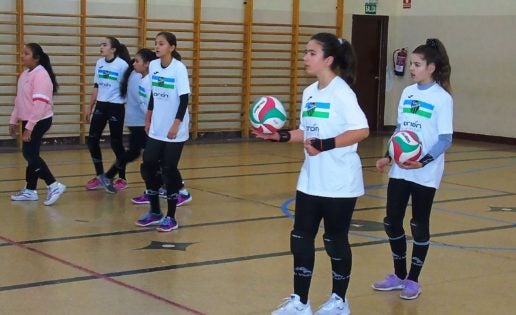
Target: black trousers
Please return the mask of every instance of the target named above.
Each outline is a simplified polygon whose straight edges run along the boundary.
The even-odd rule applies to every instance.
[[[26,188],[32,190],[36,190],[38,178],[43,179],[47,185],[47,186],[55,182],[55,178],[48,167],[46,163],[40,156],[40,149],[43,136],[50,128],[52,124],[52,117],[51,117],[38,121],[34,127],[31,134],[31,138],[29,142],[23,142],[22,147],[23,156],[29,165],[26,168]],[[22,121],[22,129],[24,129],[28,121]]]
[[[123,131],[125,112],[124,104],[120,104],[105,102],[96,102],[95,109],[92,114],[88,138],[88,146],[96,171],[96,176],[104,173],[100,143],[100,139],[107,124],[109,124],[111,147],[117,159],[121,158],[125,151],[123,144]]]

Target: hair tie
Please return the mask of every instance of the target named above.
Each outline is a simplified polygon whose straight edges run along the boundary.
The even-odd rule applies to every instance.
[[[427,39],[426,45],[433,48],[437,49],[438,47],[437,40],[435,39]]]

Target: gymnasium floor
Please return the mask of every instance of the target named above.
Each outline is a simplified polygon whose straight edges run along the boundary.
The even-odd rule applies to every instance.
[[[289,250],[289,237],[296,181],[303,157],[301,145],[257,142],[237,142],[217,144],[190,144],[185,147],[180,167],[194,201],[178,209],[179,229],[170,233],[160,233],[151,228],[137,228],[133,223],[148,207],[131,205],[130,199],[144,190],[137,162],[128,166],[129,188],[112,196],[102,190],[86,191],[83,186],[94,174],[87,150],[43,151],[43,155],[58,179],[68,186],[68,190],[55,205],[47,207],[42,204],[46,191],[40,180],[40,202],[11,202],[8,195],[24,186],[25,163],[20,152],[0,154],[0,314],[153,314],[269,314],[292,290],[292,260]],[[348,293],[352,314],[413,315],[440,314],[514,314],[516,277],[516,147],[486,143],[456,140],[447,156],[446,173],[434,204],[431,224],[432,244],[420,279],[424,293],[415,301],[400,300],[398,292],[374,292],[369,285],[391,272],[392,264],[382,225],[386,191],[387,175],[377,172],[374,167],[375,159],[384,152],[385,137],[372,136],[360,146],[367,192],[357,203],[350,239],[353,253],[353,272]],[[324,252],[320,232],[317,242],[316,268],[310,293],[311,304],[314,310],[329,297],[331,285],[329,260]],[[110,149],[104,148],[105,168],[112,160]]]

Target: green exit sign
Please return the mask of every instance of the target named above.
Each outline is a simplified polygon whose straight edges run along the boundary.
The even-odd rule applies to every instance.
[[[377,4],[375,3],[365,3],[365,14],[370,14],[375,15],[377,10]]]

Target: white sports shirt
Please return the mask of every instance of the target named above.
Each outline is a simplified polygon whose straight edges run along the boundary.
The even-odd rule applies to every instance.
[[[187,70],[185,65],[174,57],[166,69],[161,66],[161,60],[157,59],[152,61],[149,66],[149,74],[152,84],[153,107],[151,124],[149,132],[149,137],[159,140],[169,142],[183,142],[189,139],[189,113],[187,108],[184,118],[179,127],[177,135],[175,139],[168,139],[167,135],[175,119],[178,109],[180,100],[179,95],[190,94],[190,89]]]
[[[311,138],[318,138],[322,139],[335,137],[349,130],[368,128],[367,120],[357,101],[356,95],[345,81],[338,76],[333,79],[329,85],[322,89],[318,89],[318,82],[313,83],[304,90],[302,100],[302,107],[300,115],[300,129],[304,131],[304,139]],[[297,190],[311,195],[327,197],[348,198],[364,195],[364,188],[361,162],[357,150],[358,144],[349,145],[322,152],[315,156],[309,156],[305,151],[305,160],[298,179]]]
[[[97,101],[124,104],[127,100],[120,95],[120,86],[125,72],[129,66],[126,61],[118,57],[109,62],[108,62],[103,58],[98,59],[96,63],[94,81],[98,86]]]
[[[398,110],[398,118],[397,122],[400,130],[409,130],[415,132],[418,136],[422,143],[422,156],[426,155],[428,152],[437,141],[440,134],[453,134],[453,100],[450,94],[439,85],[435,84],[428,88],[423,90],[418,88],[418,84],[414,84],[405,88],[401,95]],[[400,168],[394,162],[388,175],[392,178],[403,179],[428,187],[439,188],[440,183],[444,172],[444,152],[422,168],[409,170]]]

